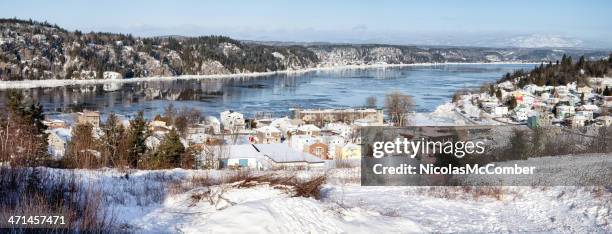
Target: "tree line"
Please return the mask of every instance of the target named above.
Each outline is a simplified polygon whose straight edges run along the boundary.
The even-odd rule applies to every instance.
[[[527,72],[521,69],[504,75],[497,83],[518,79],[517,85],[521,88],[529,84],[534,84],[540,86],[554,86],[565,85],[574,82],[576,82],[578,86],[584,86],[588,85],[588,77],[602,77],[612,75],[612,54],[610,54],[608,58],[594,61],[586,60],[584,56],[582,56],[575,62],[573,62],[572,57],[564,55],[561,60],[554,63],[550,62],[546,64],[542,63],[531,71]]]
[[[48,137],[47,128],[42,122],[44,118],[42,107],[15,91],[9,91],[7,95],[8,104],[0,117],[0,162],[13,166],[24,166],[28,167],[43,166],[62,168],[99,168],[103,167],[145,169],[185,168],[192,169],[196,167],[196,157],[201,153],[201,149],[197,146],[188,147],[183,144],[181,136],[185,136],[187,127],[199,122],[204,119],[197,110],[186,108],[177,111],[172,107],[167,108],[163,116],[157,116],[156,119],[162,119],[168,122],[172,127],[161,139],[157,147],[150,149],[145,142],[152,133],[142,111],[138,112],[135,118],[129,120],[129,125],[125,126],[116,115],[110,114],[105,122],[100,125],[99,129],[88,123],[80,123],[73,127],[70,140],[68,141],[66,153],[61,159],[53,159],[48,152]]]

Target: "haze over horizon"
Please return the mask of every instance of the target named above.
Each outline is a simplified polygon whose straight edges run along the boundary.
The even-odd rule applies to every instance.
[[[247,1],[183,1],[175,3],[160,1],[107,1],[103,3],[90,1],[62,1],[12,1],[3,4],[4,11],[0,13],[1,18],[31,19],[53,23],[70,30],[115,32],[146,36],[180,35],[185,36],[224,35],[243,40],[305,42],[358,43],[377,43],[400,44],[513,47],[557,47],[612,48],[612,22],[608,18],[608,12],[612,7],[612,2],[600,0],[583,3],[579,1],[528,1],[522,0],[509,2],[487,1],[387,1],[383,2],[357,1],[324,1],[294,2],[275,0],[253,2]]]

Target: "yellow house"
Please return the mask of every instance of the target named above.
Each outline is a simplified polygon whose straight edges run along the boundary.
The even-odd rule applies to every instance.
[[[341,151],[340,155],[340,159],[360,159],[361,157],[361,147],[358,145],[351,143],[349,143],[347,144],[341,148],[337,148]]]

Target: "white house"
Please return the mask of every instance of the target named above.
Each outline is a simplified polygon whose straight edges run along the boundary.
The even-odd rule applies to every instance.
[[[341,148],[340,159],[360,159],[361,157],[361,147],[358,145],[352,143],[348,143]]]
[[[494,110],[492,109],[499,105],[498,102],[486,101],[485,102],[481,102],[480,104],[484,110],[491,112]]]
[[[536,99],[531,95],[524,95],[522,98],[522,102],[524,105],[531,106],[533,105]]]
[[[525,107],[521,106],[522,107],[518,107],[515,109],[512,117],[517,121],[520,122],[527,121],[528,117],[528,114],[529,110]]]
[[[280,143],[281,133],[281,131],[275,127],[271,126],[262,126],[264,127],[257,128],[256,131],[257,141],[260,143],[268,144],[273,143]]]
[[[514,84],[510,81],[505,81],[503,82],[498,84],[497,86],[504,89],[510,90],[514,89]]]
[[[59,128],[47,131],[48,135],[47,137],[48,147],[48,151],[51,156],[56,159],[62,158],[65,154],[67,149],[67,144],[70,140],[71,134],[71,130],[67,128]]]
[[[492,109],[492,115],[496,117],[500,117],[504,116],[508,114],[508,107],[504,106],[497,106]]]
[[[204,133],[191,133],[187,135],[187,139],[186,140],[191,144],[201,144],[206,143],[207,140],[210,136],[208,134]]]
[[[575,109],[573,106],[561,105],[556,107],[556,118],[561,119],[563,119],[570,116],[575,114]]]
[[[569,93],[569,89],[568,91],[567,87],[563,86],[559,86],[555,87],[555,90],[558,96],[560,97],[564,97],[568,95]]]
[[[589,111],[597,113],[599,112],[599,107],[596,105],[590,104],[586,104],[577,107],[576,110],[583,111]]]
[[[576,111],[576,112],[575,116],[579,116],[583,117],[587,120],[593,120],[593,112],[591,111],[586,110],[582,110],[580,111]]]
[[[276,144],[256,144],[230,145],[226,146],[227,149],[225,154],[220,159],[220,168],[229,168],[233,167],[246,168],[261,170],[283,168],[297,168],[320,167],[324,166],[324,161],[308,153],[296,151],[285,144],[278,143]]]
[[[206,127],[211,128],[214,134],[219,134],[221,130],[221,122],[216,117],[212,116],[207,116],[205,122],[206,123],[205,126],[208,126]]]
[[[324,136],[322,137],[322,141],[323,143],[328,145],[328,158],[333,159],[336,157],[338,149],[342,149],[340,148],[345,145],[346,142],[345,139],[340,136],[336,135],[332,135],[334,136]]]
[[[222,126],[225,131],[236,132],[237,132],[241,131],[245,129],[245,122],[244,115],[240,113],[229,110],[230,111],[224,111],[220,113],[221,121]]]
[[[332,132],[344,138],[345,139],[349,139],[351,135],[353,130],[352,127],[344,123],[336,122],[338,123],[327,123],[323,128],[323,130]]]
[[[289,134],[287,133],[295,134],[297,131],[299,123],[300,125],[304,121],[291,119],[287,117],[282,117],[284,118],[278,118],[271,121],[270,126],[278,128],[281,132],[283,136],[285,136]]]
[[[300,151],[304,151],[308,146],[317,142],[317,140],[315,137],[307,135],[293,135],[289,140],[289,145],[296,150]]]
[[[321,129],[316,126],[312,124],[306,124],[299,127],[298,126],[297,133],[299,135],[304,135],[315,136],[319,136],[320,134]]]
[[[596,118],[596,122],[597,121],[604,125],[605,126],[612,126],[612,116],[600,116]]]
[[[581,127],[585,126],[585,123],[587,119],[586,117],[580,115],[576,115],[572,117],[571,126],[574,128]]]
[[[148,149],[153,150],[157,148],[160,144],[163,138],[163,135],[155,134],[153,134],[145,139],[145,145]]]
[[[523,90],[529,93],[534,94],[537,92],[542,92],[546,90],[546,87],[542,86],[538,86],[534,84],[529,84],[525,86],[524,85]]]

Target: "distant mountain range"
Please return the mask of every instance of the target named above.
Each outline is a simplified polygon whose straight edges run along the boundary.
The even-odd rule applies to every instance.
[[[559,60],[564,54],[577,58],[583,55],[588,59],[598,59],[607,57],[610,51],[566,48],[581,45],[581,41],[559,37],[534,35],[508,39],[501,48],[481,47],[434,46],[416,46],[373,44],[297,43],[283,42],[241,41],[221,36],[192,37],[174,36],[143,38],[123,34],[105,33],[84,33],[77,31],[72,32],[48,23],[10,19],[0,19],[0,80],[78,79],[104,79],[104,72],[117,72],[126,78],[135,77],[220,74],[278,71],[320,67],[356,65],[464,62],[543,62]],[[550,46],[563,48],[520,48],[523,47],[548,47]]]

